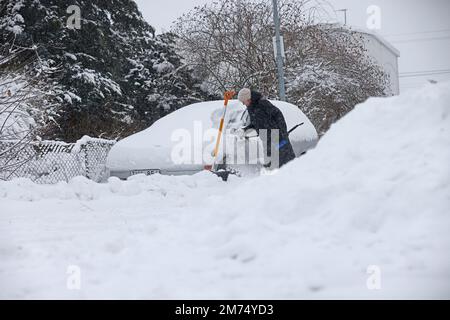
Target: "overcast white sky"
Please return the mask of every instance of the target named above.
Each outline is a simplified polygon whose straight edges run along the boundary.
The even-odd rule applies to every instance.
[[[371,5],[377,5],[381,10],[381,28],[379,32],[401,52],[399,63],[401,77],[400,81],[402,90],[415,87],[428,79],[443,80],[450,80],[450,0],[329,0],[330,4],[337,9],[348,9],[347,16],[347,25],[365,28],[368,17],[366,10]],[[212,2],[212,0],[135,0],[146,20],[160,32],[170,29],[171,24],[177,17],[201,4]],[[406,77],[407,73],[416,71],[438,71],[443,73],[419,77]],[[338,12],[337,17],[343,21],[343,12]]]

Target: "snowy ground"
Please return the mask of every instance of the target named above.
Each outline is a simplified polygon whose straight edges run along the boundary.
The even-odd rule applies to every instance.
[[[22,179],[0,183],[0,298],[15,298],[262,298],[311,299],[318,298],[450,298],[450,84],[429,86],[408,96],[385,99],[372,99],[358,107],[333,127],[314,150],[274,174],[245,179],[233,177],[227,184],[207,173],[184,177],[136,176],[128,181],[111,180],[105,184],[97,184],[82,178],[52,186],[41,186]],[[69,290],[67,269],[72,265],[79,266],[81,273],[81,290]],[[380,290],[369,290],[367,280],[381,284]],[[380,271],[370,275],[367,269]]]

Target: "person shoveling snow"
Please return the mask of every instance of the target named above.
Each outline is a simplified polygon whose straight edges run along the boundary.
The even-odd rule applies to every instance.
[[[295,159],[295,154],[289,139],[289,134],[284,116],[280,110],[269,101],[265,99],[263,99],[261,93],[251,90],[247,88],[243,88],[238,95],[238,100],[244,104],[247,108],[248,113],[250,117],[250,124],[241,130],[241,135],[243,135],[246,130],[252,129],[256,130],[261,139],[260,130],[266,130],[263,139],[266,138],[266,155],[271,161],[265,165],[268,167],[280,167],[292,160]],[[273,152],[272,147],[272,139],[273,133],[279,135],[278,144],[275,144],[275,148],[277,148],[279,152]]]

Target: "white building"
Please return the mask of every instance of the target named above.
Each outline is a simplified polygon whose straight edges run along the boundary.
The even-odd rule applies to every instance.
[[[399,84],[399,76],[398,59],[400,56],[400,52],[396,48],[380,35],[367,29],[361,29],[361,28],[345,26],[339,23],[331,23],[329,24],[320,24],[331,28],[346,29],[350,31],[355,32],[361,35],[367,52],[384,70],[390,77],[391,89],[390,87],[392,95],[397,95],[400,93]]]
[[[358,29],[353,27],[350,29],[361,34],[364,40],[365,44],[365,48],[370,56],[374,58],[378,63],[378,64],[384,68],[385,72],[389,74],[390,78],[391,86],[391,91],[393,95],[397,95],[400,93],[399,80],[399,74],[398,59],[400,56],[400,52],[396,48],[380,35],[374,32],[368,30]]]

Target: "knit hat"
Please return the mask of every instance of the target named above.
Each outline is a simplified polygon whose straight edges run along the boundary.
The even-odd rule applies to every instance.
[[[240,90],[238,94],[238,100],[243,103],[247,102],[246,101],[251,99],[251,90],[247,88],[244,88]]]

